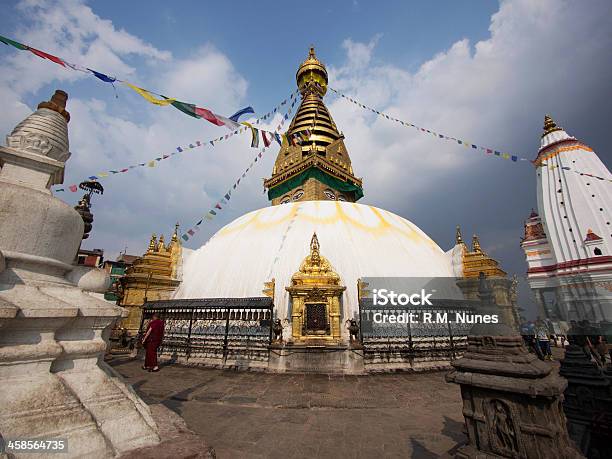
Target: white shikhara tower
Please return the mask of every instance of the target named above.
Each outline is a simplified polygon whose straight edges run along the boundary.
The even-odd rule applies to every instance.
[[[525,252],[528,265],[528,280],[544,315],[553,320],[567,321],[584,319],[597,322],[612,320],[612,228],[610,210],[612,203],[612,175],[593,150],[558,127],[550,117],[546,115],[540,150],[534,162],[537,174],[537,200],[538,212],[533,211],[525,224],[525,236],[521,244]]]

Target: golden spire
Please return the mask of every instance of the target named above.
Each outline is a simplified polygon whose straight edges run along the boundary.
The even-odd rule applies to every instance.
[[[456,244],[464,244],[464,242],[462,238],[461,230],[459,225],[457,225],[456,228]]]
[[[300,65],[296,74],[296,79],[298,87],[303,96],[307,92],[318,92],[321,96],[325,95],[327,89],[328,77],[327,71],[325,66],[316,56],[314,47],[310,47],[308,58]]]
[[[317,265],[320,263],[320,255],[319,248],[320,248],[317,236],[315,231],[311,240],[310,247],[310,257],[312,264]]]
[[[157,241],[156,235],[157,234],[153,233],[151,238],[147,252],[152,252],[156,251]]]
[[[482,252],[478,236],[474,234],[472,240],[472,251],[475,252]]]
[[[178,242],[178,235],[179,223],[178,221],[175,225],[175,229],[171,239],[171,242]]]
[[[165,250],[166,248],[164,242],[164,235],[162,234],[159,239],[158,250],[160,252],[166,251]]]
[[[299,66],[296,76],[297,85],[301,94],[300,104],[286,132],[287,142],[283,141],[272,171],[272,177],[264,181],[264,187],[268,189],[268,197],[274,205],[300,200],[337,200],[355,202],[363,196],[362,181],[354,175],[349,154],[344,143],[344,137],[338,129],[323,101],[327,88],[328,78],[326,68],[317,58],[313,47],[311,47],[307,59]],[[306,177],[315,169],[317,177]]]
[[[544,132],[541,137],[547,136],[546,135],[556,131],[562,130],[562,128],[558,127],[550,115],[546,114],[544,120]]]

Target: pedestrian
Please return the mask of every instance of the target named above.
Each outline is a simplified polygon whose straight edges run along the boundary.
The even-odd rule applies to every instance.
[[[163,340],[164,328],[164,323],[160,318],[158,314],[154,313],[148,327],[142,342],[146,349],[145,362],[142,368],[151,372],[155,372],[159,371],[159,368],[157,360],[157,351]]]
[[[604,337],[600,335],[599,337],[598,335],[596,346],[595,344],[595,349],[598,355],[601,362],[602,366],[606,366],[606,356],[608,352],[608,345]]]
[[[546,325],[539,319],[538,319],[536,323],[536,338],[538,346],[540,350],[542,360],[552,360],[552,354],[548,332]]]

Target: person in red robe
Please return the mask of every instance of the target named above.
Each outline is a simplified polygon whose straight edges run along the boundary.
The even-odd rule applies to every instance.
[[[164,328],[164,322],[160,319],[158,314],[156,313],[152,315],[152,319],[148,326],[146,333],[142,341],[146,351],[144,369],[155,372],[159,371],[159,368],[157,360],[157,351],[163,340]]]

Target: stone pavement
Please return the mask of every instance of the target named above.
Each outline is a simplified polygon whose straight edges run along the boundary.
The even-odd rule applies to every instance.
[[[458,386],[444,382],[444,372],[418,374],[400,373],[362,376],[290,375],[186,367],[177,365],[164,366],[159,373],[144,372],[139,360],[115,359],[109,362],[134,387],[148,404],[162,403],[183,417],[188,427],[200,435],[216,452],[218,458],[370,458],[374,457],[431,458],[448,456],[464,441],[461,399]]]

